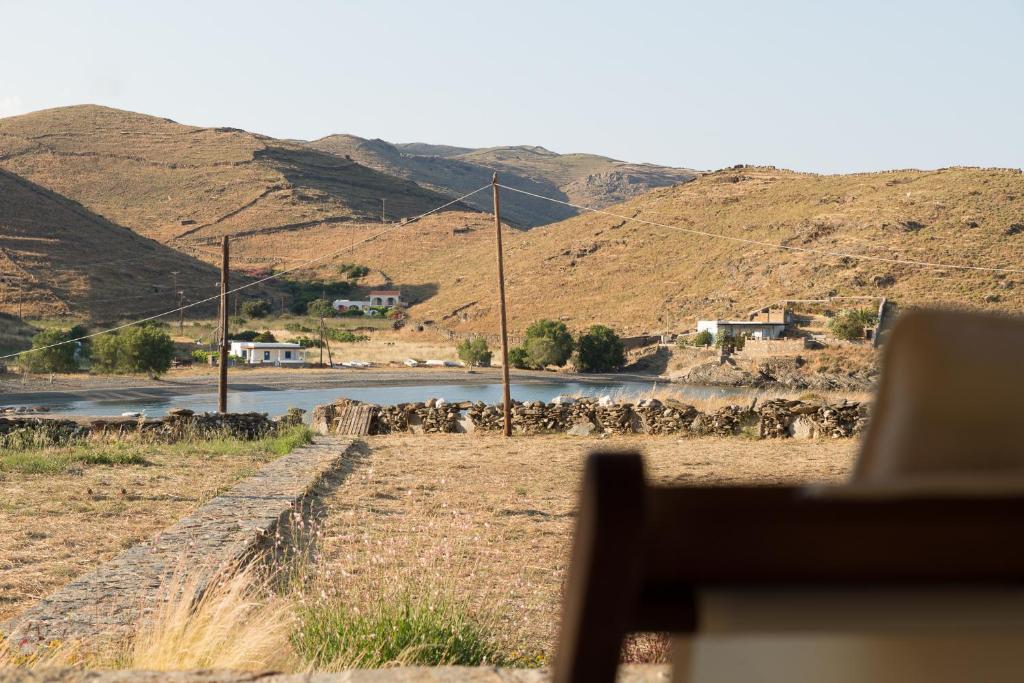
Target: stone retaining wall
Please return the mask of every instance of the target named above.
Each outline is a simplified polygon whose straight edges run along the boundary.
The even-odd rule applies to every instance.
[[[129,634],[144,610],[152,609],[170,577],[188,572],[189,579],[202,577],[247,558],[278,531],[321,479],[339,465],[352,441],[321,437],[314,445],[301,448],[262,467],[259,471],[145,543],[134,546],[92,572],[81,577],[0,627],[0,634],[10,637],[8,643],[27,651],[54,641],[87,643],[91,646]]]
[[[256,439],[274,433],[280,425],[296,424],[296,414],[290,413],[274,421],[265,413],[206,413],[198,414],[186,409],[178,409],[162,418],[136,418],[124,417],[71,419],[67,418],[12,415],[0,417],[0,438],[16,432],[30,433],[37,432],[55,442],[76,438],[83,438],[95,434],[111,434],[144,433],[171,441],[190,436],[201,438],[216,435],[228,435],[245,439]],[[301,423],[301,412],[297,420]]]
[[[676,400],[647,399],[636,402],[614,402],[604,399],[567,399],[561,397],[554,402],[515,402],[512,411],[513,431],[520,434],[570,433],[576,435],[587,435],[595,433],[664,435],[669,434],[700,436],[706,435],[725,436],[745,434],[762,438],[838,438],[856,436],[865,428],[869,415],[869,404],[856,402],[825,404],[796,400],[774,399],[757,406],[726,406],[713,413],[703,413],[693,406]],[[375,407],[370,434],[420,433],[500,432],[504,424],[502,406],[469,402],[447,403],[437,398],[424,402]],[[316,407],[311,415],[314,431],[324,434],[335,432],[336,418],[344,408],[358,402],[340,398],[336,403]]]

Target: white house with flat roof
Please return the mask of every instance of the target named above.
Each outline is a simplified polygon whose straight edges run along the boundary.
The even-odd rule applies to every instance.
[[[332,302],[332,307],[337,311],[343,312],[352,309],[365,310],[369,308],[373,305],[369,300],[359,300],[337,299]]]
[[[230,354],[241,359],[241,363],[251,365],[300,366],[305,364],[305,350],[300,344],[281,342],[258,342],[236,341],[232,340],[230,344]]]
[[[716,337],[720,331],[735,337],[742,336],[747,336],[754,339],[777,339],[783,336],[787,324],[783,322],[772,322],[737,320],[698,320],[697,325],[697,332],[706,331]]]

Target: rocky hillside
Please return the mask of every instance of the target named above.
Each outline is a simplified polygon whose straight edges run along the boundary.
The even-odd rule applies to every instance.
[[[593,213],[529,231],[510,231],[505,249],[510,313],[513,328],[520,330],[537,317],[563,318],[574,329],[600,321],[630,332],[692,329],[697,317],[732,317],[783,298],[806,299],[830,296],[889,296],[904,305],[942,304],[1017,312],[1024,310],[1024,175],[1017,170],[963,168],[824,176],[763,168],[744,167],[707,174],[688,184],[656,190],[608,209],[619,215],[734,237],[802,248],[900,259],[1010,268],[1018,272],[1004,273],[884,263],[775,248],[696,235]],[[448,236],[439,225],[435,238],[440,246],[431,249],[426,235],[415,238],[421,246],[416,259],[403,258],[399,250],[362,251],[361,260],[381,264],[395,282],[431,282],[437,293],[411,309],[414,316],[452,328],[487,331],[497,327],[492,239],[468,239],[480,231]]]
[[[443,204],[448,197],[307,145],[283,141],[231,128],[204,128],[184,125],[166,119],[91,105],[84,105],[42,111],[0,120],[0,166],[41,186],[75,200],[94,213],[157,241],[196,248],[215,243],[223,234],[294,233],[311,226],[380,219],[381,199],[386,199],[389,217],[400,218],[417,214]]]
[[[14,174],[0,170],[0,313],[15,315],[70,316],[77,319],[113,320],[129,314],[145,315],[173,308],[178,299],[173,286],[176,281],[189,302],[214,295],[219,275],[213,267],[111,222],[68,199]],[[207,306],[201,312],[212,313],[213,307]]]
[[[332,135],[310,143],[312,147],[350,159],[383,172],[411,180],[423,186],[451,196],[460,196],[490,181],[493,173],[497,170],[503,184],[580,205],[602,207],[640,195],[652,189],[688,182],[697,175],[691,170],[623,162],[592,154],[557,154],[541,147],[525,146],[476,149],[418,143],[396,145],[380,140],[369,140],[350,135]],[[551,223],[576,215],[577,211],[570,207],[522,195],[511,195],[502,202],[502,216],[514,225],[530,227]],[[467,204],[484,211],[491,211],[491,198],[486,194],[467,199]]]

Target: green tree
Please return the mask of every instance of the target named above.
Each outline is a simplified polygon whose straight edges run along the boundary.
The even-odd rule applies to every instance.
[[[568,361],[574,349],[575,345],[573,338],[564,323],[545,319],[534,322],[527,328],[523,346],[533,367],[542,368],[549,365],[562,366]]]
[[[577,367],[582,372],[607,372],[621,368],[626,362],[624,345],[620,337],[609,327],[602,325],[592,325],[586,333],[581,335],[577,343],[577,352],[578,356]]]
[[[481,337],[473,337],[465,339],[458,345],[457,350],[460,360],[471,366],[478,366],[485,367],[490,366],[492,358],[492,353],[489,349],[486,340]]]
[[[692,337],[691,342],[693,346],[704,347],[712,345],[715,341],[714,336],[707,330],[703,330],[698,332]]]
[[[522,345],[509,350],[509,366],[520,369],[527,369],[531,367],[527,351]]]
[[[306,307],[307,314],[313,317],[329,317],[333,316],[335,312],[330,301],[321,298],[319,299],[315,299],[309,302]]]
[[[253,341],[257,342],[268,343],[273,343],[277,341],[274,335],[268,330],[258,334],[254,337]]]
[[[270,304],[266,300],[258,299],[245,301],[242,305],[241,310],[243,315],[249,318],[258,319],[263,318],[270,314],[271,310]]]
[[[72,336],[72,331],[56,329],[48,329],[37,333],[32,340],[32,351],[23,355],[25,365],[31,372],[69,372],[79,369],[76,354],[79,348],[79,343],[70,341],[81,334]]]
[[[173,358],[174,345],[168,333],[154,326],[145,325],[129,328],[96,338],[93,350],[93,367],[101,372],[116,373],[144,372],[155,378],[164,373],[170,368]]]
[[[875,325],[878,317],[872,311],[865,309],[850,309],[842,312],[831,319],[828,324],[829,330],[837,338],[849,341],[864,339],[865,328]]]

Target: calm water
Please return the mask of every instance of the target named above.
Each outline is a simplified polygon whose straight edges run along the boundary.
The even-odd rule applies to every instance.
[[[502,393],[500,384],[459,385],[434,384],[413,386],[339,387],[326,389],[236,390],[229,392],[228,409],[232,412],[266,412],[273,416],[284,413],[291,406],[311,411],[313,407],[344,397],[380,404],[423,401],[434,396],[449,401],[467,400],[500,403]],[[51,414],[102,416],[116,416],[129,411],[144,411],[147,416],[158,417],[175,408],[186,408],[199,412],[216,410],[216,392],[171,396],[147,396],[134,391],[127,395],[98,399],[78,400],[53,398],[38,404],[49,406]],[[560,394],[598,396],[610,394],[616,397],[643,396],[655,386],[655,382],[623,382],[600,384],[568,382],[512,384],[513,399],[524,401],[540,400],[549,401]],[[747,395],[751,390],[743,389],[674,384],[670,387],[681,395],[695,398]]]

